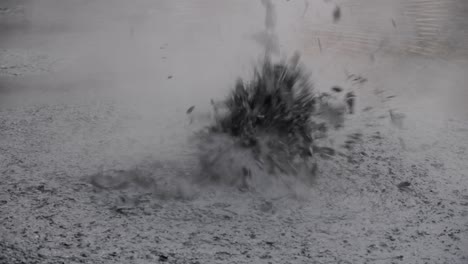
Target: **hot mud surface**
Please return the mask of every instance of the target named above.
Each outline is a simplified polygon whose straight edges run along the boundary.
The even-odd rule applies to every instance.
[[[103,159],[99,151],[105,143],[99,137],[106,133],[113,134],[111,127],[119,120],[112,113],[105,114],[106,108],[50,106],[3,110],[0,119],[2,130],[2,179],[0,200],[2,212],[1,261],[7,263],[148,263],[158,260],[173,263],[207,263],[215,262],[236,263],[260,262],[287,263],[460,263],[466,262],[468,201],[466,181],[466,140],[460,137],[467,128],[466,123],[452,121],[447,123],[448,136],[441,138],[432,146],[419,146],[417,150],[409,151],[402,148],[399,138],[389,133],[385,122],[375,122],[356,142],[346,157],[321,163],[315,184],[309,191],[302,190],[300,198],[292,196],[274,197],[252,192],[242,193],[235,189],[206,187],[193,190],[190,196],[160,195],[165,189],[148,189],[141,185],[104,191],[83,176],[98,173]],[[157,162],[153,160],[140,165],[139,175],[146,171],[152,179],[169,180],[175,176],[189,173],[178,160]],[[67,132],[57,136],[49,127],[54,121],[64,126],[81,125],[96,132],[95,136],[81,139],[79,152],[67,143]],[[91,113],[107,120],[108,128],[86,119]]]
[[[0,138],[2,178],[0,195],[1,223],[0,259],[2,263],[147,263],[158,261],[173,263],[248,263],[252,262],[293,263],[466,263],[467,242],[468,192],[466,182],[467,122],[452,120],[445,123],[444,134],[431,135],[438,139],[431,145],[408,142],[402,146],[404,135],[388,125],[389,120],[363,116],[353,121],[367,128],[351,131],[360,135],[349,138],[346,154],[320,164],[318,175],[312,189],[295,188],[295,192],[283,191],[282,195],[240,191],[228,187],[188,186],[177,180],[193,173],[189,157],[169,159],[150,155],[142,160],[140,143],[129,136],[123,138],[125,119],[135,119],[134,114],[123,111],[111,102],[99,104],[52,104],[3,109],[0,116],[2,138]],[[108,183],[105,177],[95,177],[104,169],[116,169],[116,178]],[[131,157],[132,149],[140,150],[139,155]],[[119,177],[125,177],[121,182],[115,181]]]
[[[8,77],[1,81],[0,136],[0,263],[313,263],[468,263],[468,121],[458,114],[466,92],[457,90],[464,83],[463,62],[444,62],[426,66],[424,59],[408,59],[405,63],[371,66],[383,71],[361,68],[369,80],[360,91],[359,113],[346,119],[346,127],[332,136],[341,155],[320,162],[314,184],[309,189],[297,182],[267,192],[193,183],[191,179],[197,171],[196,159],[185,141],[191,129],[185,114],[189,98],[174,106],[164,100],[177,101],[171,92],[165,92],[162,99],[147,91],[110,93],[89,87],[103,85],[92,77],[80,79],[71,73],[72,81],[39,69],[48,69],[52,57],[62,57],[54,53],[41,59],[24,53],[17,64],[18,56],[2,55],[2,65],[27,65],[21,68],[0,68],[0,73]],[[183,86],[182,73],[169,80],[170,70],[160,70],[156,78]],[[436,97],[415,96],[423,84]],[[437,87],[447,88],[442,93]],[[393,109],[400,109],[406,116]]]

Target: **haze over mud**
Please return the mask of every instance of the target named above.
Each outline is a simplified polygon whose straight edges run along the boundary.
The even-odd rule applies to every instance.
[[[289,1],[242,1],[56,0],[3,0],[0,7],[0,263],[238,263],[466,263],[468,258],[468,168],[466,164],[468,144],[468,68],[467,5],[464,0],[356,1],[293,0]],[[339,152],[334,159],[321,161],[317,177],[311,188],[292,182],[296,196],[282,195],[280,186],[263,193],[216,186],[194,186],[188,181],[198,165],[188,138],[206,122],[210,122],[211,99],[224,99],[239,77],[249,81],[253,68],[265,52],[265,46],[278,61],[299,52],[317,90],[335,94],[338,106],[346,92],[334,93],[332,86],[356,93],[355,113],[346,117],[344,129],[330,132],[328,144]]]

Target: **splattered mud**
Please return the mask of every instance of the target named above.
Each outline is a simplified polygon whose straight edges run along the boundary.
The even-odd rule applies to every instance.
[[[207,95],[234,79],[215,70],[229,61],[234,63],[241,52],[233,48],[231,57],[204,56],[218,50],[216,45],[202,57],[207,65],[216,65],[206,70],[224,76],[212,83],[200,81],[208,78],[188,74],[199,64],[200,53],[213,39],[187,47],[178,34],[166,34],[164,29],[159,37],[165,39],[162,44],[153,39],[128,44],[132,51],[148,41],[163,46],[152,58],[168,58],[147,72],[130,58],[144,62],[145,55],[135,53],[126,60],[126,67],[118,64],[110,71],[93,68],[87,73],[79,61],[55,75],[48,70],[53,57],[62,57],[65,52],[21,46],[25,53],[21,58],[2,54],[2,65],[26,65],[19,74],[9,68],[2,71],[0,109],[0,263],[275,263],[435,263],[468,264],[468,137],[468,122],[464,116],[466,72],[466,62],[414,58],[396,59],[380,55],[367,67],[368,57],[350,63],[340,58],[338,63],[354,72],[343,74],[342,68],[329,72],[320,69],[334,64],[320,57],[310,60],[319,87],[354,87],[357,95],[356,114],[347,118],[345,129],[332,134],[332,145],[340,152],[335,159],[321,161],[313,187],[292,183],[292,191],[279,189],[266,193],[189,182],[198,165],[185,140],[193,126],[187,119],[187,107],[196,104],[191,113],[202,111]],[[113,79],[135,66],[141,74],[124,76],[130,79],[119,86],[105,78],[96,80],[96,75]],[[344,5],[338,26],[349,18]],[[324,57],[330,44],[322,41]],[[158,91],[142,89],[153,86],[158,83]],[[102,50],[96,49],[88,57],[97,56]],[[192,29],[183,36],[196,42],[190,33]],[[190,92],[196,86],[207,90]],[[187,97],[173,91],[178,87]],[[49,54],[39,58],[28,54]],[[231,3],[233,14],[238,6]],[[171,60],[174,65],[164,65]]]

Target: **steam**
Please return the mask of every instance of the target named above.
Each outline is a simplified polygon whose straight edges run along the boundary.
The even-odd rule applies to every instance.
[[[272,55],[279,55],[280,51],[279,39],[275,32],[276,22],[277,17],[276,16],[276,11],[274,6],[271,0],[261,0],[266,12],[265,19],[265,30],[254,34],[253,39],[259,44],[260,44],[265,51],[265,55],[268,59]]]

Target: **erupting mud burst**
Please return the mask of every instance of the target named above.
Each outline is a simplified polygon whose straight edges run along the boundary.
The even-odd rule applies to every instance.
[[[288,60],[273,62],[271,56],[277,54],[278,40],[273,29],[276,23],[273,3],[268,0],[261,0],[266,10],[265,31],[257,35],[270,36],[261,43],[265,51],[264,59],[254,71],[252,80],[246,81],[239,79],[226,99],[216,103],[212,101],[215,119],[207,129],[196,134],[199,150],[202,179],[232,185],[244,190],[251,188],[267,188],[267,182],[287,185],[291,183],[291,179],[298,179],[301,184],[312,183],[317,170],[318,158],[328,159],[335,154],[334,149],[319,145],[327,136],[327,131],[343,127],[344,116],[347,112],[352,113],[354,94],[347,96],[342,103],[335,96],[315,91],[308,73],[300,62],[300,57],[298,52]],[[341,87],[335,87],[331,89],[336,93],[343,91]]]
[[[249,82],[238,79],[234,88],[226,99],[218,103],[212,103],[215,117],[214,122],[205,130],[197,134],[200,150],[200,158],[203,176],[213,181],[231,184],[243,189],[252,187],[256,188],[263,182],[255,176],[262,175],[268,177],[287,177],[291,176],[303,180],[307,183],[311,183],[315,175],[318,158],[329,158],[335,154],[335,150],[320,145],[320,141],[327,137],[327,132],[330,128],[339,128],[343,125],[347,102],[334,102],[332,96],[324,93],[319,93],[314,90],[310,77],[300,63],[300,58],[297,53],[288,61],[273,63],[267,56],[259,68],[254,69],[254,78]]]

